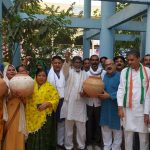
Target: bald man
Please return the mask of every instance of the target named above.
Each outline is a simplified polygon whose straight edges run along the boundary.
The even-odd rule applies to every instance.
[[[103,94],[99,94],[98,97],[100,98],[101,102],[101,106],[100,123],[102,131],[102,135],[104,144],[104,150],[111,150],[109,149],[115,150],[119,150],[121,149],[122,135],[121,127],[120,123],[120,119],[118,115],[117,97],[117,92],[120,81],[120,73],[116,71],[116,66],[113,60],[109,59],[107,59],[104,64],[105,70],[106,70],[106,74],[104,76],[103,80],[105,87],[104,92]]]

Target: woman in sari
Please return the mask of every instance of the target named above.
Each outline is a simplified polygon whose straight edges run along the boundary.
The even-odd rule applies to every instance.
[[[3,134],[4,123],[3,116],[3,100],[5,96],[6,95],[8,90],[7,86],[5,82],[1,77],[0,79],[0,150],[1,150],[1,146]]]
[[[1,150],[1,141],[2,141],[2,135],[3,135],[3,125],[4,125],[4,122],[3,122],[3,98],[4,96],[0,96],[0,150]],[[0,80],[3,78],[3,75],[0,69]],[[1,69],[1,68],[0,68]],[[1,85],[0,85],[1,86]]]
[[[26,149],[29,150],[55,150],[56,148],[56,129],[54,111],[55,113],[58,104],[59,98],[58,92],[57,91],[51,84],[47,82],[47,75],[46,71],[42,69],[38,69],[36,73],[35,82],[34,92],[31,98],[27,101],[26,106],[26,125],[28,133],[29,133],[26,145]]]
[[[25,117],[24,106],[20,98],[9,90],[8,89],[8,94],[7,101],[5,101],[3,109],[3,119],[7,122],[5,122],[3,138],[4,139],[3,146],[2,150],[24,150],[25,148],[25,135],[26,131],[25,126]],[[4,79],[9,89],[9,82],[16,74],[17,73],[14,66],[12,65],[7,65],[5,68],[3,73]],[[7,109],[6,107],[7,105]]]

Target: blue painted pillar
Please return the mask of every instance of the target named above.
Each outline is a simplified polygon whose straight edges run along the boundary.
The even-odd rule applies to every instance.
[[[90,53],[90,40],[86,38],[86,29],[84,29],[83,34],[83,58],[88,58]],[[84,0],[84,18],[91,18],[91,0]]]
[[[114,31],[112,29],[108,29],[106,26],[107,24],[107,20],[110,16],[114,14],[116,9],[116,2],[110,2],[102,1],[101,4],[101,24],[100,41],[100,57],[105,56],[112,59],[114,54],[114,49],[113,51],[114,45]]]
[[[90,18],[91,16],[91,0],[84,0],[84,18]]]
[[[20,49],[20,44],[16,43],[15,44],[13,52],[13,57],[12,64],[16,67],[20,65],[20,61],[22,60],[20,60],[21,56]]]
[[[147,14],[147,19],[146,32],[146,43],[145,54],[150,54],[150,5],[148,5]]]
[[[146,33],[145,32],[141,32],[140,35],[140,57],[143,58],[145,54],[145,47]]]
[[[0,63],[4,62],[3,61],[2,54],[2,0],[0,0]]]
[[[89,58],[90,52],[90,39],[85,38],[87,37],[86,34],[86,29],[84,29],[83,36],[83,58]]]

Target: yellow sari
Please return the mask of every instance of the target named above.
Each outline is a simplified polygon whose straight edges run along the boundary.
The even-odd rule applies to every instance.
[[[26,125],[27,131],[28,133],[32,133],[37,131],[45,124],[47,120],[46,121],[46,116],[48,115],[50,116],[54,110],[54,112],[56,111],[59,100],[59,95],[57,91],[51,84],[46,81],[39,89],[38,84],[35,80],[34,94],[28,100],[26,104]],[[40,104],[44,103],[42,102],[50,102],[52,105],[53,106],[42,111],[40,111],[37,109],[37,105]]]

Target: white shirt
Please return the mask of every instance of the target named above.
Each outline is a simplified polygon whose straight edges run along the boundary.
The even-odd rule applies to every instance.
[[[59,72],[59,77],[60,75],[59,79],[58,77],[54,71],[53,67],[52,67],[49,72],[47,80],[49,81],[47,82],[50,82],[58,91],[60,98],[64,98],[64,94],[65,84],[65,78],[63,73],[62,70]]]

